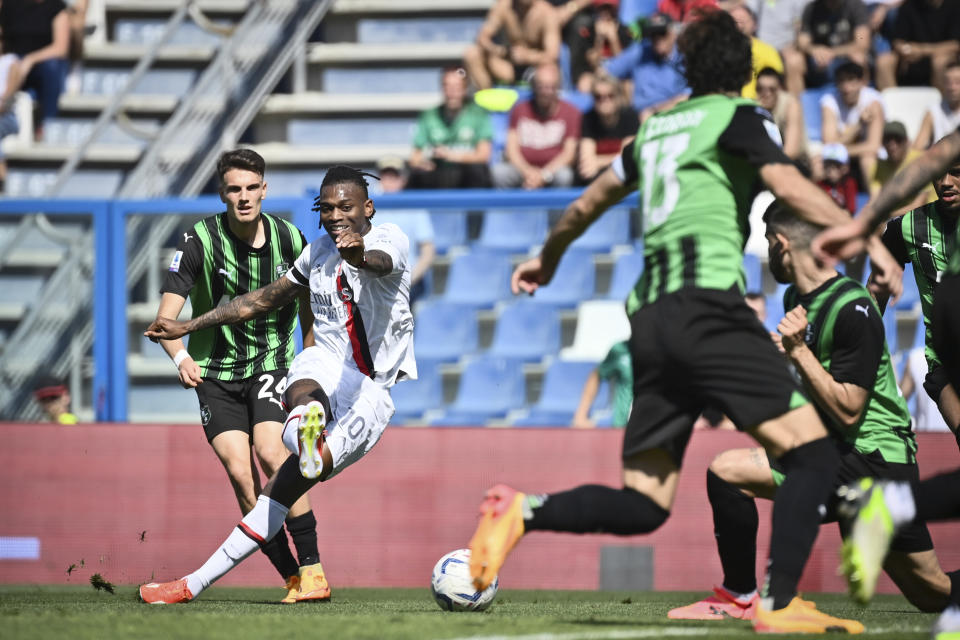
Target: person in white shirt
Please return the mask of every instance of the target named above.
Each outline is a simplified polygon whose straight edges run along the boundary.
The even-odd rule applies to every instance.
[[[944,89],[941,101],[927,108],[913,146],[919,150],[924,150],[930,145],[956,130],[960,125],[960,62],[955,62],[947,65],[944,74]]]
[[[836,69],[835,76],[836,90],[823,96],[820,101],[822,117],[821,134],[823,144],[840,143],[846,147],[851,160],[851,168],[858,180],[862,191],[866,191],[877,160],[877,154],[882,145],[883,128],[885,123],[883,103],[879,92],[867,86],[864,67],[854,62],[845,62]]]
[[[19,57],[15,54],[8,53],[0,55],[0,142],[4,137],[19,132],[19,124],[13,109],[15,95],[21,86],[23,79],[19,64]],[[0,192],[2,192],[6,176],[6,163],[2,148],[0,146]]]
[[[295,299],[302,287],[309,287],[313,313],[315,345],[298,354],[288,372],[285,404],[292,407],[284,427],[283,439],[292,454],[262,490],[256,505],[201,568],[179,580],[140,586],[141,600],[150,603],[189,602],[275,535],[294,501],[317,483],[331,478],[367,454],[379,440],[395,409],[388,390],[396,381],[417,378],[412,342],[413,320],[409,305],[410,270],[408,262],[409,240],[395,224],[372,225],[375,210],[362,171],[337,165],[327,172],[314,208],[319,213],[324,234],[307,246],[287,273],[271,284],[235,299],[185,323],[159,317],[144,334],[152,339],[172,339],[203,328],[247,320]]]

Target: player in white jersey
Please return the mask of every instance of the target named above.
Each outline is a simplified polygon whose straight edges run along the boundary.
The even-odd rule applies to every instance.
[[[257,549],[279,530],[292,503],[318,482],[329,479],[364,456],[377,443],[394,411],[388,390],[396,381],[417,377],[412,344],[413,321],[409,305],[410,270],[407,259],[409,240],[395,224],[372,225],[375,210],[362,172],[337,165],[327,172],[314,207],[327,234],[306,247],[289,272],[274,282],[186,322],[158,318],[144,334],[152,339],[172,339],[209,326],[244,321],[289,303],[305,286],[310,288],[316,343],[298,355],[289,369],[285,398],[287,406],[293,406],[284,427],[283,440],[293,453],[266,485],[255,506],[200,569],[176,581],[142,585],[139,594],[144,601],[152,604],[188,602]]]

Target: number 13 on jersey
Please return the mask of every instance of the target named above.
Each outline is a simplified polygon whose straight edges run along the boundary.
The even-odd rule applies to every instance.
[[[679,182],[677,177],[678,157],[689,147],[690,133],[680,133],[660,139],[648,141],[641,146],[640,155],[642,174],[642,201],[645,232],[663,223],[673,211],[679,199]]]

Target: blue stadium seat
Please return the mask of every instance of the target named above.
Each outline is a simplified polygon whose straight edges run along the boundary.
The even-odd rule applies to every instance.
[[[322,77],[323,90],[346,94],[399,93],[435,93],[441,83],[442,69],[437,67],[423,68],[385,68],[327,68],[323,70]]]
[[[537,302],[562,307],[574,307],[580,302],[593,297],[595,289],[595,269],[592,251],[571,249],[564,254],[550,284],[537,290],[532,298]]]
[[[89,118],[68,118],[56,117],[45,120],[43,144],[77,146],[85,141],[94,129],[95,121]],[[145,147],[148,140],[134,135],[128,132],[115,123],[111,123],[100,135],[95,142],[102,144],[133,145],[139,147]],[[149,132],[156,133],[160,128],[160,124],[157,120],[143,119],[133,119],[132,123],[139,129]]]
[[[437,252],[444,255],[450,248],[465,245],[467,241],[467,212],[460,210],[431,210],[430,216],[434,232],[434,241]]]
[[[502,112],[494,111],[489,112],[489,114],[493,135],[492,141],[491,164],[495,163],[501,160],[505,146],[509,125],[509,111]]]
[[[529,299],[520,299],[504,308],[498,317],[491,346],[488,355],[523,361],[540,361],[544,356],[556,354],[560,346],[560,320],[555,310]]]
[[[903,277],[903,293],[900,299],[896,303],[895,308],[899,310],[912,310],[920,304],[920,295],[916,282],[912,263],[907,263],[904,268]]]
[[[607,294],[607,298],[620,300],[624,300],[634,287],[643,270],[644,258],[642,250],[623,254],[618,257],[613,267],[610,288]]]
[[[271,196],[284,196],[301,197],[305,195],[315,195],[319,193],[324,173],[313,170],[297,170],[272,168],[268,169],[266,177],[269,192]]]
[[[886,341],[890,354],[895,354],[898,350],[898,323],[896,311],[889,308],[883,316],[883,322]]]
[[[769,331],[774,332],[777,330],[777,326],[784,316],[783,295],[788,285],[780,284],[776,292],[766,297],[766,320],[764,324]]]
[[[108,198],[113,196],[119,188],[124,177],[124,172],[120,170],[107,170],[81,169],[72,174],[63,188],[62,193],[69,193],[72,198]],[[41,169],[9,168],[7,176],[4,195],[10,197],[44,197],[55,181],[57,173],[57,169]]]
[[[539,400],[531,409],[530,413],[521,419],[514,421],[514,426],[565,426],[569,425],[578,406],[584,384],[596,365],[591,362],[578,362],[555,360],[545,372],[542,391]]]
[[[414,326],[414,341],[417,360],[430,360],[452,362],[477,350],[478,339],[478,326],[475,307],[446,302],[439,300],[425,302],[418,306]]]
[[[578,111],[584,114],[590,111],[593,107],[594,101],[591,93],[585,93],[572,89],[562,91],[561,99],[576,107]]]
[[[914,333],[913,342],[910,349],[924,347],[926,343],[926,327],[922,315],[918,315],[915,325],[915,329]],[[888,310],[888,313],[892,313],[892,310]]]
[[[184,389],[178,384],[167,384],[165,385],[131,385],[128,391],[128,402],[132,421],[142,421],[152,420],[151,416],[156,415],[158,420],[171,415],[182,416],[185,421],[199,421],[200,416],[197,396],[192,390]]]
[[[481,356],[467,363],[461,376],[456,400],[445,414],[431,423],[441,425],[482,425],[490,419],[502,418],[509,411],[522,406],[525,392],[525,380],[520,363],[514,360],[493,357]]]
[[[801,96],[801,102],[808,138],[812,141],[821,141],[821,128],[822,120],[820,104],[821,97],[827,93],[833,91],[833,86],[829,85],[819,88],[805,90]]]
[[[354,145],[408,145],[413,138],[416,125],[415,120],[409,118],[325,119],[291,119],[287,125],[287,141],[293,145],[349,146]]]
[[[746,292],[758,292],[762,291],[762,268],[760,259],[756,254],[746,253],[744,255],[743,264],[746,275]]]
[[[579,248],[607,252],[616,244],[629,244],[632,240],[630,236],[630,210],[624,207],[618,207],[609,210],[591,224],[585,233],[571,244],[571,248]]]
[[[442,405],[442,387],[441,378],[436,366],[424,366],[418,361],[418,379],[402,381],[391,388],[391,396],[396,409],[392,422],[406,422],[420,419],[425,411],[435,409]]]
[[[427,17],[425,18],[363,18],[357,21],[357,42],[378,44],[397,43],[447,42],[469,43],[474,41],[484,19],[480,17]]]
[[[133,87],[132,93],[139,95],[172,95],[181,96],[186,94],[194,83],[198,72],[190,69],[154,69],[147,72]],[[86,67],[81,74],[81,93],[86,94],[107,95],[120,92],[126,84],[131,72],[127,70]]]
[[[482,248],[508,251],[518,253],[527,253],[532,247],[543,243],[546,237],[548,226],[546,210],[536,209],[491,209],[484,213],[481,232],[476,244]]]
[[[498,252],[476,250],[469,253],[459,256],[452,261],[443,299],[448,302],[471,306],[475,308],[490,307],[499,300],[510,297],[509,281],[511,272],[511,264],[508,255]]]
[[[45,277],[40,275],[0,275],[0,304],[28,304],[37,299],[44,285]]]
[[[625,24],[629,24],[656,12],[657,0],[621,0],[620,4],[619,13],[620,21]]]
[[[167,20],[147,19],[119,18],[113,25],[113,40],[119,43],[143,45],[148,45],[159,41],[167,25]],[[189,20],[180,24],[169,41],[172,45],[195,45],[218,46],[224,39],[220,36],[206,30]],[[213,23],[222,26],[231,26],[231,21],[215,19]]]

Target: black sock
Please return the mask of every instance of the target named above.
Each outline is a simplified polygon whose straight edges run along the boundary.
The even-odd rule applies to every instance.
[[[946,573],[950,581],[951,587],[949,599],[949,605],[960,606],[960,569]]]
[[[707,494],[713,510],[714,531],[720,558],[724,574],[723,587],[741,594],[750,593],[756,589],[756,539],[759,522],[756,502],[735,486],[724,480],[708,469],[707,474]]]
[[[610,533],[620,535],[629,535],[652,532],[668,518],[669,512],[653,502],[650,498],[630,488],[617,489],[599,485],[584,485],[568,491],[544,496],[542,504],[532,509],[532,518],[524,522],[526,531],[539,530],[559,531],[575,533]]]
[[[298,575],[299,567],[289,548],[287,536],[282,527],[273,538],[261,545],[260,549],[268,558],[272,564],[284,580],[294,575]]]
[[[839,462],[839,455],[835,445],[828,436],[797,447],[784,454],[779,460],[785,472],[785,479],[777,491],[773,509],[769,564],[765,595],[773,598],[773,609],[785,608],[796,595],[798,583],[818,533],[824,511],[834,485]]]
[[[298,561],[300,566],[308,566],[319,562],[318,546],[316,528],[317,524],[313,511],[309,511],[294,518],[288,518],[285,524],[296,548]]]
[[[925,521],[932,521],[954,519],[960,516],[960,468],[953,471],[937,475],[920,482],[914,491],[917,509],[917,519]]]

